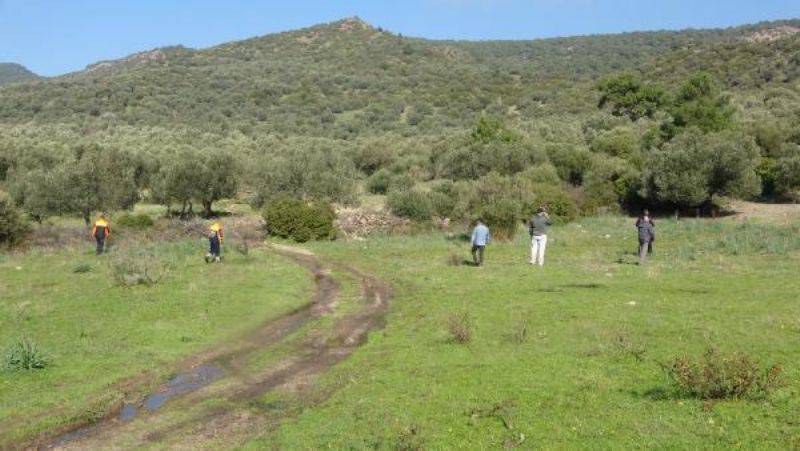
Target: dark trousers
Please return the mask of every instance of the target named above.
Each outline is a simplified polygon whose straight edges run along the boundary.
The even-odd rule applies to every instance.
[[[472,250],[472,254],[474,263],[478,266],[482,266],[484,262],[484,254],[485,246],[473,245]]]
[[[639,240],[639,264],[641,265],[645,263],[647,259],[648,254],[652,252],[652,242],[647,240]]]
[[[105,248],[104,244],[105,240],[105,236],[97,236],[96,239],[96,255],[100,255],[104,253]]]
[[[211,239],[210,242],[210,248],[209,253],[213,256],[218,258],[221,254],[221,244],[219,240],[217,239]]]

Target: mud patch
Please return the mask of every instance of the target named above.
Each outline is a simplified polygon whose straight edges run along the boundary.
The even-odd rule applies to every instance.
[[[271,409],[253,409],[253,403],[275,388],[286,388],[306,406],[325,400],[331,393],[320,396],[315,390],[317,376],[347,358],[365,342],[370,332],[383,326],[391,291],[386,283],[346,265],[336,267],[362,283],[362,302],[359,310],[336,321],[326,337],[307,337],[294,347],[292,354],[259,373],[253,374],[245,365],[254,352],[280,342],[309,322],[332,312],[341,288],[314,255],[306,251],[284,246],[272,246],[274,251],[293,260],[310,271],[316,280],[316,290],[308,305],[279,319],[266,324],[233,346],[199,355],[187,360],[192,366],[181,372],[166,384],[139,402],[125,404],[110,418],[60,436],[45,447],[62,447],[89,448],[113,446],[125,437],[141,444],[161,442],[171,447],[176,439],[188,445],[205,442],[211,438],[225,438],[224,443],[234,446],[235,438],[250,434],[262,434],[274,429],[285,419],[292,416],[294,410],[282,404]],[[194,404],[210,396],[223,398],[233,403],[228,406],[216,406],[160,428],[120,429],[122,424],[135,424],[139,418],[159,411],[167,402],[195,392],[187,401]],[[232,383],[214,390],[214,395],[198,391],[222,378]]]

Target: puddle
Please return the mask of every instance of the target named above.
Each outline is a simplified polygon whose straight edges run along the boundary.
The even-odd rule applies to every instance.
[[[162,390],[147,397],[144,402],[142,407],[148,411],[154,411],[159,409],[168,401],[173,398],[199,389],[219,379],[224,375],[221,369],[211,365],[201,365],[188,372],[179,374],[170,380]],[[132,404],[126,404],[123,408],[118,419],[128,421],[134,418],[137,413],[137,407]]]
[[[157,410],[171,399],[191,392],[206,386],[219,379],[223,376],[223,372],[220,368],[210,365],[201,365],[185,373],[181,373],[174,377],[158,392],[147,397],[142,405],[143,409],[150,412]],[[51,447],[58,447],[93,434],[98,431],[104,422],[100,422],[86,426],[60,436]],[[117,418],[121,421],[125,422],[133,420],[140,411],[136,404],[126,403],[122,408]]]

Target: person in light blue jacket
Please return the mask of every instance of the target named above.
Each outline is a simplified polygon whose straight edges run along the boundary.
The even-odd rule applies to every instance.
[[[482,219],[478,219],[475,227],[473,230],[471,238],[472,252],[474,262],[476,266],[483,266],[484,262],[484,253],[486,245],[491,241],[490,229],[485,224]]]

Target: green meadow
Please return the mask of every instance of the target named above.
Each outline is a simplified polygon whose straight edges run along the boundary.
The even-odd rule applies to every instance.
[[[636,232],[628,218],[606,217],[553,228],[545,268],[527,265],[527,237],[521,233],[515,241],[490,245],[486,267],[452,266],[450,254],[469,257],[467,244],[439,233],[413,237],[389,237],[361,242],[314,244],[313,250],[329,259],[350,261],[392,282],[396,290],[386,328],[372,335],[363,349],[322,380],[335,393],[322,405],[305,410],[273,434],[251,442],[252,447],[357,449],[538,448],[786,448],[800,445],[798,386],[800,325],[799,223],[781,226],[728,220],[659,221],[655,255],[645,267],[636,266]],[[709,348],[748,354],[764,365],[781,364],[785,384],[765,398],[704,401],[687,396],[672,385],[661,366],[679,356],[700,356]],[[473,337],[468,344],[455,344],[448,331],[449,318],[467,313],[473,322]]]
[[[0,446],[13,444],[16,440],[72,423],[100,418],[116,404],[168,378],[179,360],[215,346],[220,346],[270,319],[305,304],[313,286],[306,273],[290,261],[263,251],[255,250],[244,256],[231,252],[223,265],[208,265],[201,259],[206,245],[199,241],[183,241],[158,245],[143,245],[149,257],[158,263],[161,279],[152,287],[120,285],[112,275],[115,252],[96,258],[90,245],[50,252],[34,251],[24,254],[0,254],[0,343],[5,349],[20,339],[28,338],[37,344],[48,364],[41,370],[0,370]],[[139,382],[128,384],[124,382],[134,379]]]
[[[528,238],[522,229],[513,241],[492,243],[486,251],[486,267],[468,266],[469,247],[460,231],[374,236],[359,240],[301,244],[329,266],[343,263],[389,282],[393,295],[384,327],[371,333],[366,343],[342,363],[316,377],[312,394],[280,387],[245,403],[220,395],[234,380],[210,386],[204,402],[176,400],[152,423],[136,423],[117,436],[118,444],[142,445],[131,433],[175,421],[214,406],[228,406],[253,415],[279,415],[274,427],[218,436],[193,445],[279,449],[331,449],[644,448],[790,448],[800,445],[799,356],[800,222],[778,223],[736,220],[658,220],[655,253],[645,266],[637,266],[635,230],[631,219],[608,215],[551,228],[546,265],[542,269],[528,265]],[[189,240],[167,244],[151,251],[154,258],[165,265],[163,278],[153,286],[120,286],[111,275],[113,254],[96,258],[88,247],[2,255],[0,262],[0,340],[5,346],[24,336],[36,341],[49,361],[45,369],[0,372],[0,444],[12,445],[72,422],[100,417],[117,402],[144,394],[173,375],[180,360],[220,347],[265,322],[308,302],[314,282],[306,270],[270,250],[253,250],[247,256],[230,252],[221,266],[202,263],[203,243]],[[765,395],[709,400],[694,397],[674,386],[663,367],[683,355],[696,360],[712,347],[724,355],[746,354],[763,369],[779,364],[782,384]],[[265,368],[279,356],[292,354],[292,345],[279,345],[246,361],[249,368]],[[353,309],[357,286],[336,269],[330,274],[342,284],[343,303],[337,317]],[[466,317],[471,338],[460,344],[449,331],[452,320]],[[289,342],[303,342],[303,335],[331,327],[331,319],[323,318],[298,331]],[[148,446],[185,445],[180,431]]]

